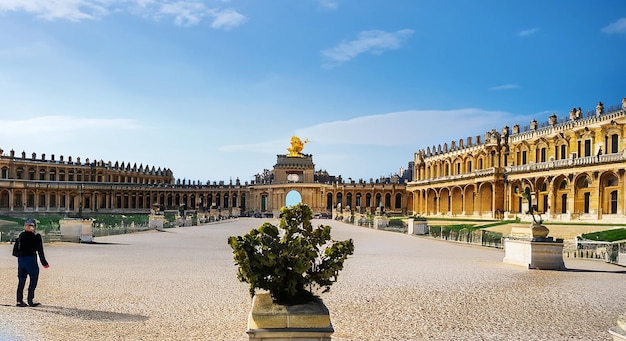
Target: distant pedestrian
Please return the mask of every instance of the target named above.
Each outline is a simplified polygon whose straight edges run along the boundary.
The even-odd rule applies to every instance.
[[[21,232],[16,241],[18,248],[17,252],[18,264],[18,275],[17,302],[16,306],[20,307],[24,307],[28,306],[35,307],[40,305],[40,303],[35,303],[34,298],[35,290],[37,286],[39,275],[39,268],[37,260],[37,254],[44,268],[50,267],[44,255],[42,238],[40,234],[36,233],[36,222],[32,219],[28,219],[25,223],[23,232]],[[28,290],[27,303],[23,301],[23,293],[26,282],[27,276],[30,277]]]

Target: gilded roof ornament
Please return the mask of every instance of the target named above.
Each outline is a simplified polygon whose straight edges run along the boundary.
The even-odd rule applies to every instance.
[[[287,148],[288,153],[286,157],[301,157],[305,156],[300,152],[303,150],[305,144],[309,142],[307,138],[303,143],[300,138],[295,135],[291,137],[291,147]]]

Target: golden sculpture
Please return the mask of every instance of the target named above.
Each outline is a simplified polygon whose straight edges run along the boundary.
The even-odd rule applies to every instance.
[[[290,152],[286,155],[289,157],[303,157],[303,155],[301,152],[303,149],[305,144],[309,142],[307,138],[303,143],[300,138],[295,135],[291,137],[291,147],[286,149]]]

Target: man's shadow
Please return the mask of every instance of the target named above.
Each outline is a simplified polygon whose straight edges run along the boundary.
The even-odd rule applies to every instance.
[[[34,310],[48,313],[55,314],[78,319],[105,322],[142,322],[148,320],[148,316],[104,311],[81,309],[71,308],[56,306],[46,306],[42,305],[37,307],[29,308]],[[4,304],[4,306],[10,306],[5,304]],[[24,309],[23,307],[18,309]]]

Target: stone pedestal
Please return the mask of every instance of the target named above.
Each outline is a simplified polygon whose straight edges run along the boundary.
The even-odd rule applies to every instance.
[[[93,230],[92,225],[93,221],[92,219],[70,218],[64,218],[59,221],[60,226],[61,240],[66,242],[93,243]]]
[[[415,221],[414,219],[410,219],[409,218],[408,223],[407,233],[410,234],[420,235],[424,235],[428,234],[429,230],[428,229],[427,221],[423,220],[421,220]]]
[[[553,241],[552,238],[546,238],[542,240],[520,239],[509,237],[504,239],[504,246],[505,256],[503,262],[513,264],[524,266],[530,269],[553,270],[562,270],[566,269],[563,259],[563,243]]]
[[[164,215],[151,214],[150,216],[149,214],[149,228],[153,229],[162,230],[164,227],[165,218]]]
[[[386,228],[388,225],[388,220],[386,217],[382,216],[376,216],[374,219],[374,229]]]
[[[287,306],[274,303],[269,294],[263,293],[254,295],[252,302],[252,308],[248,320],[248,329],[247,333],[250,341],[282,341],[286,340],[317,341],[331,341],[331,336],[334,332],[330,319],[329,311],[321,300],[305,304],[291,305]]]

